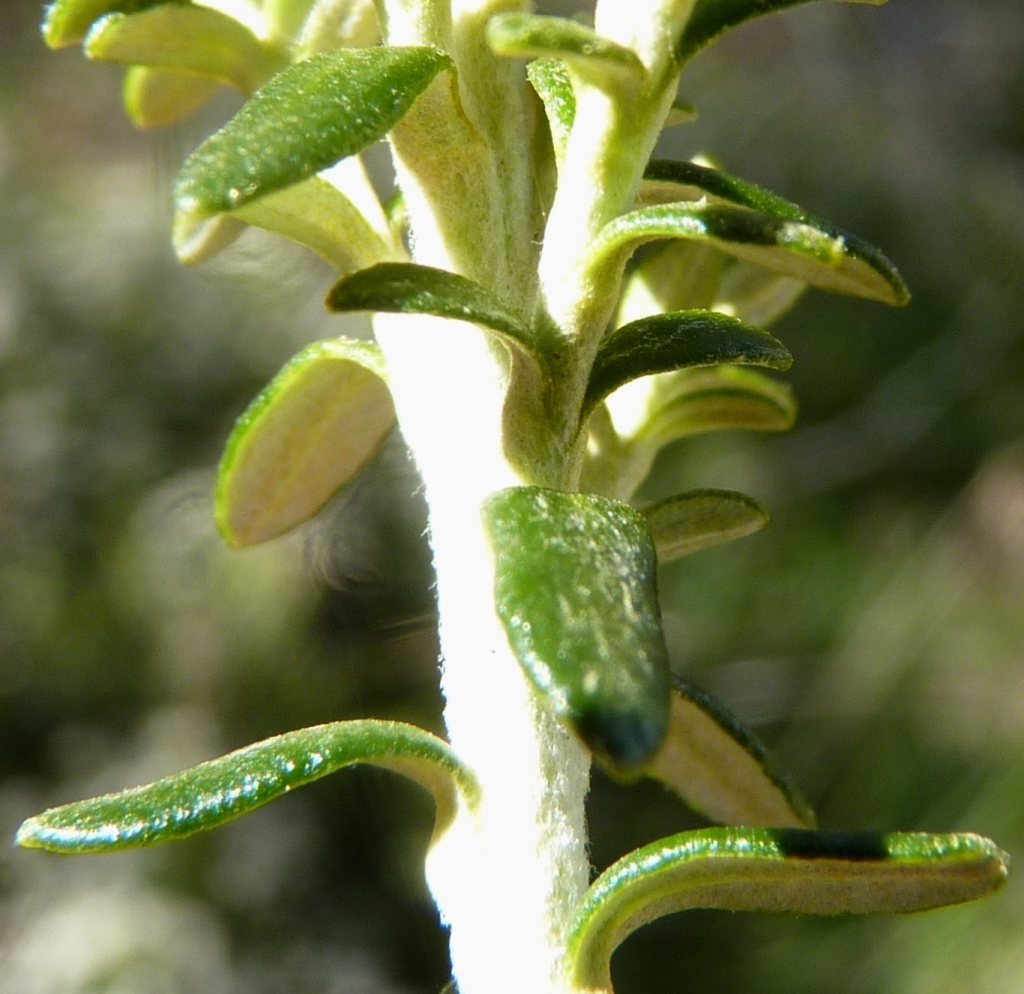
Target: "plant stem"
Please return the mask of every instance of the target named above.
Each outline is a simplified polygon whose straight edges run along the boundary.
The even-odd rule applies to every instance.
[[[403,431],[424,480],[437,581],[446,722],[451,744],[480,780],[481,806],[474,816],[465,811],[428,858],[428,879],[444,921],[450,926],[453,970],[461,994],[544,994],[570,990],[560,963],[569,919],[588,881],[583,804],[588,785],[589,758],[585,750],[538,702],[509,646],[494,609],[492,560],[479,513],[484,498],[499,488],[521,483],[502,456],[501,436],[505,370],[481,332],[468,326],[429,318],[379,315],[375,332],[389,361],[390,381]]]

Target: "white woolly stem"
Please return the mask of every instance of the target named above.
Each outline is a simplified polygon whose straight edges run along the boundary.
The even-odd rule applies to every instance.
[[[388,358],[392,388],[402,428],[424,479],[437,581],[446,723],[453,747],[479,778],[483,797],[475,816],[464,812],[428,858],[428,880],[451,935],[451,958],[460,994],[553,994],[570,990],[563,971],[564,938],[574,908],[588,882],[583,803],[588,784],[589,756],[541,706],[525,679],[493,608],[493,564],[481,521],[481,501],[496,489],[520,483],[502,456],[500,426],[505,373],[501,362],[478,328],[432,318],[381,315],[375,321],[376,334]]]

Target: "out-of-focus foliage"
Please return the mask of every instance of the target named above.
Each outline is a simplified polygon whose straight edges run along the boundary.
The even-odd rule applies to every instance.
[[[720,696],[771,743],[828,828],[976,830],[1019,852],[1024,837],[1024,295],[1024,26],[1017,1],[893,0],[883,8],[815,4],[748,26],[697,59],[682,84],[700,119],[666,135],[665,155],[711,154],[727,169],[776,190],[886,250],[915,293],[903,311],[810,292],[776,330],[796,357],[790,373],[802,410],[789,436],[712,435],[671,448],[642,495],[649,500],[698,485],[744,490],[765,504],[773,520],[759,535],[665,566],[660,583],[673,668]],[[242,553],[224,550],[212,527],[213,468],[233,417],[301,344],[360,328],[320,310],[330,274],[312,258],[249,234],[223,264],[183,271],[169,249],[169,190],[179,161],[202,132],[135,134],[119,112],[117,70],[45,51],[37,35],[38,3],[12,0],[0,8],[0,832],[47,805],[143,781],[281,730],[370,713],[438,727],[427,563],[414,476],[394,439],[318,530]],[[430,802],[383,774],[356,770],[207,837],[145,853],[68,862],[20,851],[0,858],[0,994],[137,991],[230,993],[435,990],[447,973],[442,943],[417,865],[430,824]],[[1022,884],[1012,882],[1000,898],[908,920],[818,920],[691,912],[640,931],[614,961],[621,992],[678,990],[777,994],[1016,993],[1024,984]],[[622,787],[597,776],[591,804],[594,864],[600,869],[632,847],[697,823],[656,784]]]

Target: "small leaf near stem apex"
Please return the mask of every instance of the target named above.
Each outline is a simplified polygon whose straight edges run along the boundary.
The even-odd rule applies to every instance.
[[[597,86],[607,86],[613,83],[624,83],[634,86],[641,86],[646,76],[646,70],[637,55],[630,49],[602,37],[590,28],[576,21],[565,18],[519,12],[496,14],[488,21],[485,32],[488,45],[495,54],[510,57],[558,58],[582,78]]]

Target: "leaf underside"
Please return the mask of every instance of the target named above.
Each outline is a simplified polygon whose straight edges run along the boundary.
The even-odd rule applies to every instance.
[[[109,14],[93,25],[84,41],[84,52],[90,58],[130,65],[137,65],[201,75],[232,86],[247,95],[286,64],[284,54],[257,39],[250,30],[228,15],[204,6],[164,4],[135,14]]]
[[[743,494],[734,491],[703,489],[692,491],[666,498],[643,509],[643,514],[655,545],[658,561],[662,564],[707,548],[752,534],[767,524],[768,514],[758,502]]]
[[[761,187],[719,170],[686,161],[651,160],[645,170],[640,199],[647,205],[666,205],[681,198],[694,201],[704,199],[714,204],[746,208],[775,219],[779,243],[798,251],[818,255],[834,269],[830,277],[824,270],[806,281],[823,288],[863,296],[897,306],[905,305],[910,297],[907,287],[895,266],[881,251],[853,235],[844,232],[809,211]],[[780,258],[773,267],[761,257],[750,260],[802,278]],[[737,235],[738,241],[760,239],[768,245],[770,225],[759,235]],[[835,246],[830,253],[827,247],[830,240]],[[743,251],[733,253],[743,257]]]
[[[729,825],[788,827],[811,827],[816,823],[813,811],[795,789],[776,772],[766,749],[754,733],[747,728],[721,702],[673,674],[669,730],[663,745],[645,772],[673,789],[686,803],[713,821]]]
[[[632,852],[600,875],[583,897],[570,933],[567,961],[575,987],[590,992],[611,992],[610,959],[616,947],[634,930],[662,915],[694,908],[791,912],[820,915],[915,912],[973,900],[998,889],[1005,881],[1009,858],[990,841],[972,834],[878,833],[829,833],[787,828],[714,828],[678,834]]]
[[[372,456],[394,425],[395,412],[378,348],[373,343],[344,339],[334,339],[312,344],[294,357],[241,415],[228,439],[218,471],[215,502],[216,521],[227,542],[236,547],[253,545],[278,536],[312,517],[342,485],[354,477]]]
[[[54,808],[23,822],[15,841],[20,846],[69,853],[98,853],[148,846],[186,837],[237,818],[290,791],[350,765],[362,762],[389,769],[409,777],[431,792],[436,802],[435,837],[452,821],[460,794],[473,806],[478,790],[471,774],[461,764],[446,743],[426,731],[404,723],[376,720],[362,720],[325,724],[279,735],[145,786]]]
[[[484,503],[484,515],[496,561],[495,604],[513,650],[530,680],[557,715],[563,717],[597,756],[616,769],[629,770],[645,764],[663,740],[667,726],[669,701],[668,664],[657,596],[655,551],[641,515],[626,505],[594,494],[570,493],[533,487],[519,487],[497,492]]]
[[[141,128],[155,128],[173,124],[186,118],[204,105],[221,86],[217,80],[189,73],[151,68],[147,66],[130,66],[126,72],[122,92],[126,114],[135,126]]]
[[[825,290],[869,298],[892,304],[903,304],[908,298],[901,280],[895,286],[892,265],[879,269],[874,259],[864,256],[847,236],[813,224],[739,206],[701,201],[685,201],[648,206],[625,214],[608,223],[592,244],[588,264],[597,272],[615,273],[638,247],[654,240],[679,238],[696,240],[744,261],[750,262]]]

